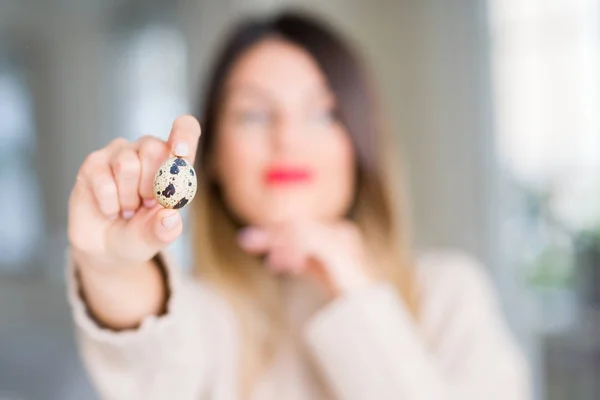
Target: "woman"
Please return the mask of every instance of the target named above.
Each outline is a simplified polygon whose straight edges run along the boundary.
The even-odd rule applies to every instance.
[[[321,399],[527,399],[527,369],[500,316],[490,285],[478,265],[465,256],[438,253],[412,261],[403,216],[399,215],[391,186],[389,159],[384,159],[384,142],[369,87],[357,58],[341,40],[311,18],[286,13],[270,21],[248,21],[233,32],[215,66],[204,103],[202,138],[197,120],[187,115],[176,119],[167,142],[147,136],[131,144],[121,138],[88,156],[81,168],[70,199],[70,295],[84,359],[102,399]],[[195,258],[195,278],[185,277],[162,250],[181,234],[183,222],[178,211],[161,208],[154,200],[152,182],[155,171],[171,153],[194,161],[198,142],[198,196],[191,204]]]

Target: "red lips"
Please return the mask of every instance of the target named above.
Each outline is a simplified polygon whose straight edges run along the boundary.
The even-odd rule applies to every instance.
[[[302,183],[306,183],[312,180],[312,174],[310,170],[301,167],[281,166],[276,166],[268,169],[265,173],[265,183],[272,185],[279,184]]]

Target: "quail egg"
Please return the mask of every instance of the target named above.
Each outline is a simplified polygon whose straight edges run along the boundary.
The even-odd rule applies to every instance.
[[[183,158],[177,157],[171,157],[161,165],[154,178],[154,189],[155,197],[159,203],[166,208],[179,209],[185,206],[194,198],[197,188],[197,183],[196,174],[193,167],[188,161]]]

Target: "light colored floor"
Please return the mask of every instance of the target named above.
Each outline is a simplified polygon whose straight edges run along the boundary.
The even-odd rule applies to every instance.
[[[92,400],[96,398],[87,379],[76,349],[71,321],[63,283],[35,277],[12,277],[0,276],[0,400]]]

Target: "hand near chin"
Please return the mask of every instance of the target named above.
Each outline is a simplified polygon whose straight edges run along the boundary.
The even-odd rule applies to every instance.
[[[242,230],[239,235],[238,241],[242,249],[251,254],[260,255],[265,255],[266,266],[275,273],[294,275],[305,275],[317,281],[326,291],[335,296],[364,287],[370,284],[373,279],[367,267],[362,236],[359,230],[353,223],[346,221],[327,223],[312,221],[303,221],[264,227],[249,227]]]

